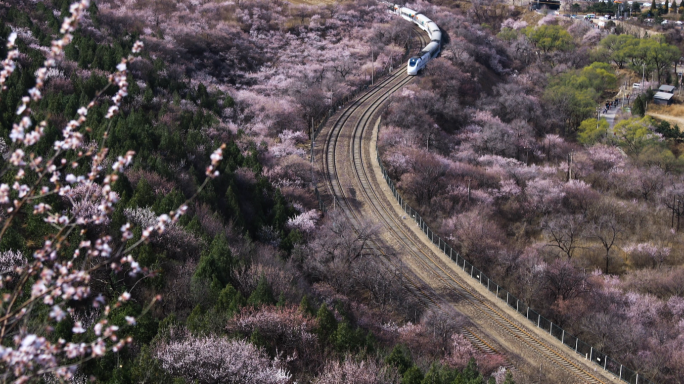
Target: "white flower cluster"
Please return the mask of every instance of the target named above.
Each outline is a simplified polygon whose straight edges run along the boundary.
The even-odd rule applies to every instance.
[[[8,250],[10,251],[0,252],[0,275],[7,273],[13,272],[17,267],[21,267],[26,263],[26,259],[20,251],[16,251]]]
[[[8,78],[9,78],[16,68],[15,60],[19,57],[19,53],[18,49],[14,49],[17,36],[16,32],[12,32],[8,38],[7,47],[9,51],[6,59],[2,61],[2,69],[0,72],[0,90],[6,90],[6,86],[5,84]]]
[[[207,167],[206,171],[206,175],[210,178],[214,178],[218,176],[220,172],[216,168],[218,164],[223,158],[222,153],[226,146],[224,143],[219,148],[214,151],[211,156],[211,164]]]

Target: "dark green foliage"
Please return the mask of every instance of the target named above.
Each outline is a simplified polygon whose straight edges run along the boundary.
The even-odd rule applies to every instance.
[[[338,327],[334,335],[334,343],[335,347],[339,352],[352,351],[357,351],[361,343],[363,343],[363,338],[359,338],[357,334],[347,322],[341,322]]]
[[[404,374],[413,364],[408,351],[405,346],[401,345],[396,345],[389,355],[384,361],[389,365],[395,366],[400,374]]]
[[[423,374],[419,367],[414,366],[406,370],[402,377],[401,384],[421,384],[423,378]]]
[[[449,368],[435,363],[433,363],[423,379],[422,384],[453,384],[459,375],[459,371],[450,369]]]
[[[154,204],[156,200],[156,196],[150,184],[145,178],[141,178],[137,185],[133,196],[129,202],[129,206],[134,207],[150,207]]]
[[[647,105],[653,98],[654,94],[655,94],[653,90],[649,89],[644,93],[638,96],[633,102],[631,111],[633,115],[638,115],[643,117],[646,112]]]
[[[160,361],[154,358],[149,345],[143,345],[141,350],[132,363],[130,371],[131,382],[136,383],[167,383],[171,381],[171,379],[161,366]]]
[[[463,377],[466,382],[470,383],[481,378],[483,383],[482,375],[478,371],[477,363],[474,358],[471,358],[468,363],[466,367],[463,371]]]
[[[278,301],[276,304],[276,306],[282,308],[286,306],[287,304],[287,302],[284,294],[282,292],[279,296]]]
[[[68,342],[72,341],[72,335],[73,337],[72,329],[74,325],[73,319],[69,316],[56,324],[55,329],[53,335],[53,340],[58,341],[56,340],[63,339]]]
[[[250,342],[258,347],[263,348],[267,348],[269,345],[268,341],[262,336],[258,329],[255,329],[250,336]]]
[[[325,303],[322,303],[317,313],[318,327],[317,332],[319,339],[322,343],[326,343],[334,334],[337,329],[338,325],[337,321],[334,316],[332,312],[328,309]]]
[[[225,313],[229,315],[229,316],[239,312],[241,308],[245,306],[247,303],[242,294],[235,289],[232,285],[228,284],[220,293],[217,300],[216,307],[217,311]]]
[[[237,196],[234,191],[232,186],[227,189],[226,195],[227,213],[232,218],[233,222],[237,227],[244,228],[245,224],[241,212]]]
[[[79,31],[74,32],[74,39],[72,43],[65,47],[65,56],[69,59],[78,62],[79,67],[89,69],[100,69],[109,72],[115,71],[116,65],[120,62],[121,58],[128,55],[136,38],[135,36],[130,37],[126,40],[122,39],[116,40],[112,45],[99,43],[90,36],[85,35]]]
[[[684,136],[677,125],[671,126],[669,122],[665,121],[661,121],[655,128],[656,132],[662,134],[665,138],[680,141],[684,138]]]
[[[131,302],[128,303],[118,308],[113,309],[110,318],[110,323],[118,326],[122,328],[125,328],[130,331],[122,334],[131,334],[135,340],[144,344],[149,343],[157,333],[158,329],[158,322],[151,317],[149,313],[138,315],[142,312],[142,308],[138,305]],[[136,324],[132,326],[127,325],[126,316],[134,317],[136,320]]]
[[[507,371],[505,376],[505,380],[503,384],[515,384],[512,373],[509,371]]]
[[[304,295],[300,301],[299,310],[302,313],[309,316],[314,316],[316,313],[315,309],[311,303],[307,295]]]
[[[147,104],[151,103],[154,97],[154,94],[151,88],[149,87],[147,87],[144,93],[143,97],[143,101],[146,105]]]
[[[225,99],[224,100],[224,107],[226,108],[230,108],[234,107],[234,100],[230,95],[226,95]]]
[[[159,333],[167,331],[169,329],[178,325],[178,320],[177,316],[173,313],[172,313],[159,322],[158,329]]]
[[[152,209],[155,213],[160,214],[166,213],[167,214],[176,209],[185,202],[186,198],[182,193],[175,189],[173,189],[170,193],[166,194],[160,199],[156,199],[155,203],[153,204]]]
[[[272,290],[266,278],[262,275],[256,288],[249,297],[247,301],[248,304],[254,306],[267,305],[271,305],[276,303],[273,294]]]
[[[642,118],[645,114],[646,108],[646,102],[643,97],[639,96],[634,100],[631,109],[632,114],[642,116]]]
[[[202,254],[193,278],[200,279],[210,282],[215,278],[223,285],[227,285],[231,282],[233,269],[236,262],[231,253],[226,237],[223,235],[219,235],[214,238],[208,251]]]
[[[199,304],[195,306],[195,307],[191,313],[188,317],[186,321],[186,326],[192,333],[196,334],[200,333],[205,329],[204,316],[204,312]]]

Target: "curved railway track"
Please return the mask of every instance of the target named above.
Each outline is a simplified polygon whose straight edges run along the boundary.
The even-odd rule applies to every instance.
[[[543,367],[558,383],[605,383],[616,382],[582,360],[578,355],[570,354],[560,348],[556,340],[517,320],[497,302],[490,301],[453,268],[453,264],[447,263],[432,250],[434,246],[407,223],[388,198],[387,187],[375,171],[378,167],[373,165],[373,133],[378,124],[382,109],[391,95],[413,80],[407,75],[404,68],[400,68],[374,87],[358,98],[324,128],[325,143],[320,158],[326,186],[334,205],[341,209],[354,226],[358,227],[365,220],[377,222],[383,227],[383,244],[371,244],[382,255],[384,247],[392,247],[402,253],[402,259],[411,269],[410,273],[401,272],[408,285],[407,289],[427,306],[436,306],[442,310],[457,311],[464,314],[472,324],[463,333],[478,348],[486,353],[504,353],[511,365],[529,374]],[[384,260],[388,268],[397,268],[388,257]]]

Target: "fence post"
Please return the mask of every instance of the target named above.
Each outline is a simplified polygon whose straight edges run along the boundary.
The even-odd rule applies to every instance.
[[[604,355],[604,370],[606,370],[607,363],[607,359],[608,357]]]
[[[638,380],[639,376],[637,372],[636,377],[636,383],[634,384],[638,384]]]
[[[481,285],[482,282],[482,276],[483,274],[480,270],[479,279]]]
[[[619,378],[620,379],[622,379],[622,365],[620,365]]]
[[[590,349],[590,351],[589,360],[593,360],[593,345]]]
[[[473,277],[474,269],[474,268],[471,264],[471,279]]]
[[[490,286],[490,281],[492,280],[488,279],[488,283],[487,286],[489,292]]]
[[[563,344],[564,342],[564,334],[565,332],[563,328],[562,330],[562,339],[561,340]]]
[[[538,314],[538,327],[540,327],[540,322],[541,316],[542,315]]]
[[[507,303],[508,305],[509,296],[509,292],[507,292],[506,304]]]
[[[516,311],[519,312],[519,301],[520,300],[516,299]]]
[[[578,346],[578,338],[576,338],[576,343],[575,352],[577,352]]]
[[[550,322],[550,335],[552,335],[552,330],[553,324],[554,323]]]
[[[527,319],[529,319],[529,307],[528,305],[526,316]]]

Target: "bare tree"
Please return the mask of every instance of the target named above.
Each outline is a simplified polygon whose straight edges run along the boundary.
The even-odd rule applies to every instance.
[[[580,215],[564,215],[551,219],[546,219],[542,224],[549,246],[559,249],[562,254],[566,256],[568,260],[572,259],[574,253],[579,246],[579,242],[583,235],[584,231],[583,227],[585,223],[584,217]]]
[[[616,218],[615,214],[609,212],[608,214],[602,215],[594,219],[589,227],[589,230],[592,237],[598,240],[605,251],[605,268],[604,273],[609,274],[609,266],[611,255],[611,251],[615,247],[617,242],[621,239],[624,229],[620,222]]]
[[[365,256],[373,254],[372,247],[372,240],[376,238],[377,229],[366,222],[355,228],[342,214],[334,213],[329,214],[317,237],[307,245],[301,257],[304,271],[315,279],[319,279],[325,281],[342,293],[349,293],[358,288],[356,272],[358,268],[356,264],[361,262]]]
[[[671,227],[679,231],[681,218],[684,213],[684,184],[677,182],[670,186],[666,187],[660,196],[660,201],[671,213]]]
[[[644,199],[644,200],[649,201],[651,197],[663,188],[665,180],[665,174],[660,167],[654,166],[646,170],[640,171],[637,179],[636,188]]]
[[[451,311],[447,308],[440,309],[432,308],[426,312],[423,316],[422,322],[426,329],[426,331],[434,337],[435,341],[439,343],[440,349],[444,350],[450,346],[451,336],[461,330],[468,325],[468,320],[461,314],[455,311]]]
[[[404,297],[404,267],[398,259],[394,259],[396,265],[391,265],[388,263],[383,263],[379,257],[363,257],[355,263],[353,267],[355,278],[359,285],[367,290],[373,303],[382,311],[389,305],[397,303],[400,299]]]

